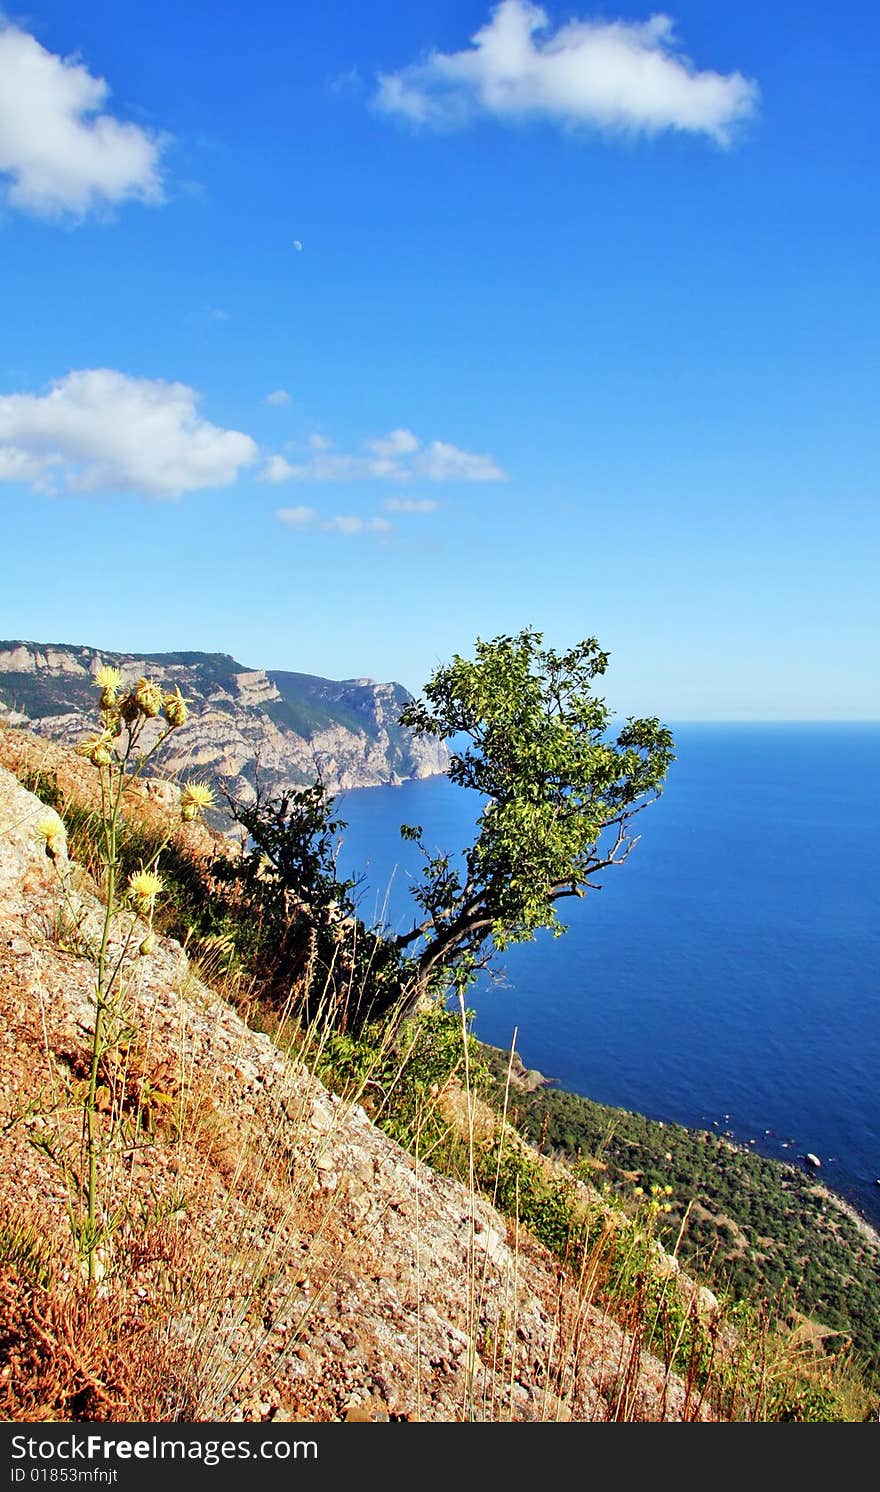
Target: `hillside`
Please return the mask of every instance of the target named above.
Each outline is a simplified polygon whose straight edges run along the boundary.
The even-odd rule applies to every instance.
[[[344,1030],[262,1002],[229,926],[221,938],[201,936],[186,912],[217,893],[213,856],[233,853],[219,835],[181,817],[179,793],[158,782],[132,782],[124,797],[121,874],[159,860],[163,887],[155,921],[125,892],[106,921],[98,773],[79,755],[9,727],[0,729],[0,1031],[5,1057],[0,1083],[0,1411],[7,1419],[234,1420],[853,1420],[873,1416],[876,1399],[838,1336],[829,1345],[820,1321],[727,1300],[681,1266],[679,1240],[664,1233],[688,1193],[656,1183],[621,1202],[597,1182],[608,1143],[566,1165],[538,1152],[509,1121],[521,1114],[535,1075],[519,1074],[491,1100],[491,1076],[457,1012],[436,1005],[400,1025]],[[95,1125],[99,1202],[94,1233],[86,1209],[85,1131]],[[102,960],[110,994],[97,1069],[95,991]],[[641,1160],[646,1183],[657,1161],[646,1142]]]
[[[449,755],[440,743],[416,738],[397,723],[400,709],[410,696],[400,684],[358,679],[336,682],[300,673],[248,669],[228,655],[187,652],[159,654],[122,654],[92,647],[0,641],[0,719],[61,741],[74,742],[93,722],[95,699],[92,678],[102,663],[119,668],[126,683],[159,670],[166,685],[179,687],[190,707],[190,718],[163,757],[163,768],[171,775],[195,767],[205,774],[218,777],[233,794],[247,798],[252,794],[256,762],[266,787],[306,784],[321,776],[330,792],[435,775],[446,770]]]
[[[655,1185],[671,1185],[670,1213],[660,1220],[659,1236],[688,1266],[708,1275],[716,1287],[735,1298],[773,1298],[779,1310],[809,1319],[830,1345],[851,1339],[875,1381],[880,1381],[880,1235],[843,1200],[830,1191],[807,1169],[760,1156],[712,1132],[654,1120],[549,1086],[523,1084],[521,1078],[510,1098],[510,1114],[522,1133],[548,1153],[560,1156],[626,1204]],[[507,1078],[508,1054],[486,1048],[496,1095],[501,1096]]]
[[[361,1105],[329,1093],[299,1058],[248,1025],[193,967],[176,941],[160,937],[148,958],[125,949],[132,914],[120,913],[109,946],[125,968],[125,1034],[103,1070],[102,1187],[106,1233],[96,1294],[81,1287],[69,1222],[81,1180],[82,1088],[88,1061],[95,969],[85,947],[102,919],[95,886],[65,855],[53,866],[37,834],[44,806],[0,766],[0,1031],[5,1052],[0,1097],[0,1411],[5,1419],[165,1420],[518,1420],[697,1419],[710,1416],[703,1400],[565,1277],[553,1256],[470,1189],[409,1155],[372,1123]]]

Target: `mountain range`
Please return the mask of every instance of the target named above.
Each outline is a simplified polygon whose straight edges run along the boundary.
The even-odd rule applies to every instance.
[[[303,673],[248,668],[222,652],[122,653],[88,646],[0,640],[0,720],[58,740],[73,742],[96,723],[97,698],[92,679],[102,664],[117,667],[126,683],[147,675],[166,688],[178,687],[189,705],[190,719],[171,736],[162,754],[163,769],[173,775],[185,770],[220,779],[228,791],[246,800],[253,795],[256,773],[264,787],[301,786],[320,778],[330,791],[395,783],[445,772],[450,756],[438,740],[417,737],[398,723],[400,711],[411,695],[400,683],[379,683],[365,677],[335,681]]]

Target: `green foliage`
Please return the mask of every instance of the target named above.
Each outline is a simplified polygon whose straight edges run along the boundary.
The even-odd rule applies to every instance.
[[[345,826],[344,821],[332,818],[333,802],[320,781],[308,787],[270,795],[258,790],[252,802],[227,798],[235,822],[247,832],[247,844],[242,855],[217,867],[218,877],[251,886],[258,882],[265,887],[263,903],[267,910],[274,907],[280,920],[284,919],[285,897],[297,896],[315,917],[327,914],[330,908],[348,915],[355,909],[350,893],[357,880],[340,881],[336,873],[335,857],[338,834]]]
[[[509,1136],[496,1136],[491,1145],[479,1150],[476,1159],[476,1172],[483,1189],[500,1209],[523,1225],[560,1258],[572,1260],[581,1256],[588,1235],[588,1224],[576,1206],[574,1184],[571,1178],[550,1175],[536,1156],[511,1143]]]
[[[529,1094],[514,1092],[510,1099],[510,1115],[526,1138],[581,1168],[585,1178],[629,1206],[640,1192],[657,1185],[672,1186],[672,1211],[658,1220],[659,1237],[670,1247],[677,1243],[681,1260],[710,1278],[715,1286],[737,1301],[773,1300],[775,1315],[798,1313],[844,1336],[831,1339],[835,1351],[848,1337],[876,1380],[880,1382],[880,1347],[876,1327],[880,1314],[880,1260],[877,1249],[817,1183],[803,1171],[734,1146],[715,1133],[659,1123],[552,1087]],[[496,1097],[503,1093],[507,1067],[506,1054],[486,1049]],[[679,1243],[677,1238],[687,1208],[687,1222]]]
[[[470,972],[486,949],[529,940],[541,928],[564,932],[555,904],[565,897],[583,895],[597,872],[624,860],[634,842],[628,827],[631,818],[659,794],[673,757],[671,733],[655,718],[630,719],[613,740],[609,736],[611,710],[593,692],[595,681],[606,672],[608,657],[591,638],[562,653],[544,646],[541,632],[527,631],[476,644],[475,660],[456,657],[435,672],[420,699],[403,708],[400,722],[417,733],[451,741],[466,735],[469,744],[452,755],[449,778],[485,799],[474,842],[458,857],[427,854],[422,881],[413,894],[426,919],[398,940],[402,947],[420,946],[416,961],[421,981],[449,982],[451,970]],[[405,825],[404,837],[418,837]]]
[[[10,1218],[0,1220],[0,1269],[15,1274],[27,1284],[46,1289],[53,1283],[53,1267],[46,1239],[30,1224],[21,1224]]]
[[[274,794],[258,791],[250,803],[226,797],[234,819],[248,837],[239,856],[218,855],[211,868],[216,885],[216,904],[222,908],[237,950],[249,972],[258,980],[262,994],[276,1005],[294,1000],[306,1022],[321,1011],[324,1019],[338,1025],[360,1024],[399,1000],[400,957],[393,945],[365,926],[357,916],[353,894],[359,880],[339,878],[336,867],[337,836],[346,825],[333,816],[333,801],[320,781],[308,787]]]
[[[464,1028],[460,1013],[437,1003],[402,1021],[398,1013],[363,1024],[355,1033],[332,1030],[322,1048],[317,1072],[337,1092],[364,1103],[376,1121],[390,1137],[458,1179],[466,1179],[468,1173],[467,1154],[437,1100],[442,1090],[454,1079],[463,1080],[466,1068],[473,1087],[485,1088],[488,1077],[479,1046],[469,1029],[474,1012],[466,1012]]]

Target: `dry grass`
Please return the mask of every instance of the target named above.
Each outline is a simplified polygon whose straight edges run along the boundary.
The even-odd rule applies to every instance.
[[[485,1106],[474,1089],[464,1026],[456,1080],[426,1090],[408,1124],[409,1159],[364,1124],[360,1105],[387,1122],[413,1055],[415,1037],[389,1024],[367,1064],[334,1103],[307,1074],[327,1064],[334,1023],[326,986],[309,1029],[298,1027],[293,1007],[263,1012],[219,944],[169,993],[133,992],[131,1031],[102,1069],[103,1183],[108,1202],[107,1240],[99,1288],[86,1289],[65,1217],[77,1163],[59,1169],[57,1155],[75,1156],[82,1142],[81,1086],[88,1047],[59,1001],[59,986],[85,967],[81,949],[58,947],[56,928],[39,951],[40,981],[30,1008],[20,975],[0,969],[0,1011],[11,1039],[9,1078],[17,1096],[0,1127],[0,1410],[7,1419],[229,1420],[235,1418],[340,1418],[353,1395],[395,1417],[502,1420],[774,1418],[800,1400],[805,1416],[832,1398],[845,1418],[864,1418],[865,1402],[854,1387],[848,1407],[835,1368],[804,1326],[786,1336],[764,1316],[756,1329],[729,1318],[707,1321],[672,1268],[655,1278],[644,1265],[646,1219],[628,1223],[585,1185],[571,1183],[584,1242],[575,1255],[552,1258],[526,1228],[527,1198],[516,1191],[505,1222],[491,1214],[507,1160],[520,1154],[542,1169],[548,1186],[561,1174],[527,1147],[505,1119]],[[51,770],[72,802],[81,764],[43,742],[10,743],[11,731],[0,731],[0,758],[16,756],[21,773]],[[233,1007],[271,1032],[270,1047],[229,1014]],[[430,1167],[450,1157],[464,1187],[442,1180]],[[460,1239],[461,1251],[440,1273],[435,1252]],[[402,1380],[370,1390],[398,1358]],[[164,834],[163,810],[150,803],[148,811]]]

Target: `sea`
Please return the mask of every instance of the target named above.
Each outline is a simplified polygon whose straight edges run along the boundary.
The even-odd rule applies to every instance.
[[[712,1130],[763,1154],[802,1166],[808,1153],[821,1160],[820,1178],[878,1227],[880,1209],[880,724],[687,724],[673,727],[677,753],[663,795],[640,814],[632,827],[641,837],[625,864],[602,873],[600,889],[559,905],[568,933],[556,940],[547,932],[498,956],[469,997],[480,1039],[507,1048],[513,1039],[524,1062],[571,1091],[657,1119]],[[400,839],[400,823],[422,825],[428,846],[453,853],[469,842],[481,801],[443,776],[396,786],[346,792],[336,802],[346,827],[338,857],[341,873],[362,876],[358,891],[360,915],[398,930],[411,925],[417,911],[410,892],[420,870],[418,848]]]

